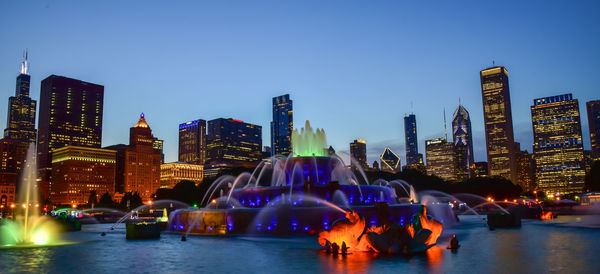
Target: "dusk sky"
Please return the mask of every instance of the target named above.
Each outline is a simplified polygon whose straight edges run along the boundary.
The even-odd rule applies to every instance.
[[[404,159],[404,115],[411,112],[411,101],[417,118],[419,152],[424,153],[425,140],[444,136],[443,111],[445,107],[450,138],[450,120],[460,101],[471,114],[476,160],[485,160],[485,140],[479,71],[495,63],[508,68],[515,136],[522,148],[531,152],[532,134],[530,107],[534,98],[570,93],[579,100],[585,149],[590,147],[585,102],[600,98],[599,77],[600,49],[600,1],[425,1],[390,2],[384,1],[189,1],[158,2],[146,1],[2,1],[0,7],[0,121],[6,121],[8,97],[14,95],[16,78],[24,49],[29,49],[32,98],[39,101],[40,81],[53,74],[105,85],[103,136],[102,146],[129,142],[129,128],[136,123],[140,113],[144,112],[155,137],[165,140],[166,162],[177,161],[178,124],[195,119],[234,118],[263,126],[263,145],[270,145],[271,97],[289,93],[294,103],[294,127],[303,126],[305,120],[310,120],[312,126],[326,129],[328,142],[339,152],[347,152],[351,141],[357,138],[366,138],[369,165],[389,146]]]

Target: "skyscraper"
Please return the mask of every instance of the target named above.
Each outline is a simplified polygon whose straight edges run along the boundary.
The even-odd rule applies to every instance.
[[[517,184],[520,185],[524,192],[532,191],[536,188],[535,181],[536,170],[535,167],[535,161],[532,154],[528,153],[526,150],[522,151],[520,149],[517,153],[516,161],[517,175]]]
[[[452,126],[453,142],[455,146],[466,146],[467,166],[467,170],[470,165],[474,163],[473,146],[471,124],[470,116],[467,110],[460,104],[453,115],[452,122]]]
[[[361,167],[364,170],[368,168],[367,160],[366,145],[366,140],[358,138],[351,143],[350,144],[350,151],[351,157],[355,159]]]
[[[154,147],[155,139],[143,113],[142,113],[138,121],[135,126],[130,128],[130,140],[129,145],[117,145],[106,148],[117,150],[116,161],[116,191],[121,193],[134,192],[138,192],[143,201],[148,201],[160,186],[161,162],[161,154],[160,150]]]
[[[14,96],[9,97],[7,120],[7,126],[4,132],[4,139],[0,140],[0,160],[2,164],[0,167],[0,172],[5,172],[18,173],[25,159],[26,151],[31,143],[36,141],[37,132],[35,128],[36,101],[29,98],[30,86],[30,79],[27,52],[25,52],[21,66],[20,74],[16,77],[16,90]]]
[[[515,154],[514,135],[513,131],[510,95],[507,70],[502,65],[481,70],[480,74],[485,128],[488,166],[490,176],[501,176],[516,183]]]
[[[198,120],[190,121],[179,125],[179,141],[178,160],[181,162],[199,164],[203,165],[206,160],[206,121],[199,118]]]
[[[27,56],[26,52],[21,66],[21,70],[16,80],[16,87],[15,96],[11,96],[9,99],[9,103],[7,119],[7,127],[4,131],[4,137],[28,144],[36,141],[35,117],[36,111],[36,101],[30,98],[30,79]]]
[[[418,143],[417,132],[416,117],[413,113],[409,115],[404,117],[405,136],[406,152],[406,158],[407,166],[411,166],[421,164],[423,163],[422,154],[418,153]]]
[[[426,140],[426,169],[428,175],[434,175],[446,180],[456,180],[457,178],[455,168],[455,152],[453,143],[447,142],[445,138],[436,138],[438,139]]]
[[[245,123],[241,120],[220,118],[208,121],[207,148],[207,162],[213,165],[253,165],[259,162],[262,158],[262,126]]]
[[[291,143],[291,137],[293,129],[293,103],[288,94],[272,98],[273,112],[273,120],[271,123],[271,147],[273,155],[286,155],[286,156],[292,152]]]
[[[56,75],[51,75],[41,82],[39,121],[39,128],[37,154],[38,167],[41,171],[42,179],[41,190],[47,193],[50,176],[52,150],[66,146],[72,146],[100,148],[101,144],[102,130],[103,104],[104,86]]]
[[[587,109],[588,122],[589,126],[591,147],[592,151],[592,158],[596,159],[600,158],[600,100],[593,100],[595,101],[590,101],[586,103]]]
[[[537,170],[536,174],[538,189],[549,195],[577,193],[583,189],[585,170],[582,135],[578,100],[569,93],[555,96],[535,99],[531,107],[532,123],[534,137],[533,152]]]
[[[396,154],[388,147],[386,147],[380,157],[381,166],[381,170],[383,171],[390,172],[396,172],[400,171],[401,163],[401,158]]]

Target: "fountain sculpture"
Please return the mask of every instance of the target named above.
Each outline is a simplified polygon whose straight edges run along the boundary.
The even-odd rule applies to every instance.
[[[411,187],[410,192],[402,186],[410,200],[400,199],[392,185],[368,185],[368,181],[362,170],[358,173],[367,184],[359,184],[359,178],[338,156],[328,156],[324,129],[313,130],[307,120],[304,130],[294,130],[292,136],[293,152],[288,158],[274,157],[262,162],[252,173],[243,173],[237,177],[225,176],[218,178],[209,188],[202,202],[208,202],[205,208],[195,208],[181,209],[172,212],[169,218],[169,228],[173,231],[187,234],[220,235],[259,234],[274,235],[284,235],[319,234],[319,240],[323,245],[334,244],[338,247],[344,246],[351,251],[388,251],[381,242],[394,242],[398,247],[400,234],[408,240],[401,240],[405,247],[412,239],[420,238],[422,251],[434,244],[442,229],[441,224],[426,216],[424,205],[417,204],[416,198]],[[389,236],[392,232],[397,234],[393,241]],[[448,210],[448,206],[440,205]]]

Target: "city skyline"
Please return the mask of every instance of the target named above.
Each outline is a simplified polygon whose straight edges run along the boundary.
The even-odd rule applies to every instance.
[[[131,58],[124,58],[137,42],[124,43],[122,48],[90,53],[95,47],[84,50],[67,45],[63,48],[55,48],[46,35],[38,35],[42,28],[30,29],[26,21],[22,27],[27,31],[15,33],[8,29],[0,31],[7,40],[0,55],[5,61],[0,68],[0,85],[3,99],[12,95],[23,49],[29,48],[32,99],[39,101],[40,81],[53,73],[105,86],[105,107],[102,142],[103,146],[126,142],[130,119],[144,111],[152,121],[154,134],[165,141],[166,162],[177,161],[177,124],[197,119],[210,120],[224,116],[239,119],[268,128],[271,121],[270,98],[287,93],[295,100],[294,115],[298,124],[308,119],[317,127],[327,129],[328,144],[340,152],[348,152],[347,144],[358,137],[368,140],[368,164],[379,157],[386,145],[398,152],[405,164],[402,118],[410,110],[410,100],[415,104],[414,113],[419,117],[419,150],[424,151],[425,140],[443,136],[440,109],[456,109],[459,99],[472,115],[475,161],[485,160],[485,144],[478,71],[492,65],[492,59],[510,71],[511,98],[516,142],[521,142],[521,148],[531,152],[533,139],[530,123],[529,104],[535,98],[571,93],[580,100],[580,113],[586,113],[584,103],[595,99],[592,67],[598,53],[586,51],[586,60],[573,50],[586,44],[594,46],[599,36],[583,37],[583,33],[598,32],[583,24],[586,20],[598,20],[587,15],[590,11],[577,7],[569,7],[583,14],[562,26],[549,22],[550,26],[535,25],[524,30],[517,30],[518,21],[506,23],[507,30],[516,31],[515,37],[531,35],[535,29],[550,34],[549,40],[570,37],[570,45],[543,46],[547,50],[558,47],[552,60],[542,59],[539,54],[523,58],[537,49],[527,48],[518,53],[505,42],[482,48],[469,57],[464,52],[483,45],[475,42],[464,44],[467,49],[454,52],[433,47],[417,52],[416,60],[392,50],[391,42],[400,42],[398,35],[403,34],[418,40],[423,38],[410,31],[411,22],[400,18],[390,18],[384,29],[370,37],[382,42],[382,54],[367,52],[346,64],[351,68],[334,73],[333,67],[339,67],[341,59],[360,52],[359,44],[323,60],[317,60],[323,53],[308,49],[295,51],[287,43],[278,54],[301,52],[309,63],[295,70],[300,61],[290,57],[280,67],[271,61],[256,74],[246,75],[235,69],[230,75],[220,66],[214,71],[207,71],[206,67],[197,68],[197,62],[204,62],[207,67],[214,66],[218,60],[203,61],[202,55],[193,54],[195,47],[173,48],[175,52],[141,61],[148,54],[161,55],[162,51],[155,47],[132,54]],[[257,65],[257,60],[237,55],[239,60],[226,60],[221,66],[227,67],[234,63],[246,67]],[[587,115],[582,115],[582,132],[585,150],[590,148]],[[171,82],[181,74],[194,81],[174,91]],[[382,64],[381,75],[363,75],[364,70],[355,68],[361,65],[368,67]],[[6,24],[15,16],[17,7],[5,5],[2,22]],[[314,41],[325,40],[327,48],[339,46],[338,42],[328,40],[324,31],[317,31]],[[438,83],[423,83],[422,78],[442,71],[446,72]],[[541,18],[551,18],[561,7],[551,5],[541,11]],[[35,17],[46,10],[59,9],[61,4],[49,7],[31,7],[30,16]],[[375,23],[367,18],[365,25],[333,26],[346,34],[352,28]],[[459,29],[453,29],[457,37],[449,38],[451,46],[461,42]],[[362,14],[349,6],[349,14],[338,17],[348,24],[346,16]],[[78,27],[65,27],[94,31],[93,17],[91,23]],[[262,136],[263,144],[270,144],[270,135],[266,129]],[[231,27],[219,19],[217,26],[219,30],[227,30]],[[548,66],[556,69],[552,76],[540,72]],[[84,47],[96,39],[86,34],[83,43]],[[396,33],[388,26],[395,23],[404,27]],[[254,22],[270,26],[273,17]],[[423,70],[434,62],[440,65],[430,72]],[[64,27],[65,21],[58,20],[49,27]],[[394,40],[385,40],[384,33],[396,34]],[[269,78],[264,76],[277,70],[285,72]],[[218,55],[225,54],[232,49],[216,49]],[[204,75],[201,80],[208,83],[199,83],[192,75]],[[434,52],[433,59],[417,59]],[[352,42],[357,38],[347,36],[342,42]],[[305,74],[323,64],[316,74]],[[480,27],[470,26],[464,31],[473,32]],[[212,30],[209,37],[219,38],[216,31]],[[0,113],[7,113],[6,105],[1,105]],[[570,27],[579,27],[574,33],[568,34]],[[323,116],[332,110],[338,115]],[[357,96],[369,94],[367,101]],[[443,88],[447,94],[433,92]],[[434,36],[439,39],[442,34],[434,31]],[[231,23],[237,26],[243,23],[238,20]],[[434,96],[422,96],[427,90]],[[373,115],[384,121],[372,121]],[[184,19],[191,20],[189,14],[183,14]],[[223,76],[235,81],[224,82]],[[176,98],[168,98],[178,90]],[[121,39],[125,32],[116,32]],[[265,56],[264,47],[258,56]],[[390,15],[379,8],[377,12]],[[280,29],[272,26],[269,32]],[[455,70],[446,73],[451,65]],[[241,91],[242,96],[231,97]],[[490,16],[499,16],[499,10]],[[508,13],[514,17],[520,12]],[[144,42],[144,37],[134,36]],[[326,72],[325,77],[316,75]],[[242,85],[229,83],[239,81]],[[215,76],[219,81],[210,81]],[[292,25],[301,30],[302,26]],[[360,34],[366,35],[364,28]]]

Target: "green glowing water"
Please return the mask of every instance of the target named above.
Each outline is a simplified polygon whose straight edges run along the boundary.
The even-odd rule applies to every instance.
[[[305,124],[305,127],[300,130],[300,133],[296,128],[292,133],[292,140],[293,156],[314,156],[319,157],[328,155],[326,147],[326,137],[324,129],[319,129],[317,128],[315,132],[310,125],[308,119]]]

